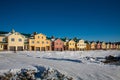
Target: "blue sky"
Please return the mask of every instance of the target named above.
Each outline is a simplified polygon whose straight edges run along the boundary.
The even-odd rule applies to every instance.
[[[76,37],[81,38],[87,40],[92,40],[111,41],[120,41],[120,0],[0,0],[0,31],[10,31],[13,27],[16,31],[26,33],[31,33],[35,32],[47,34],[45,35],[50,36],[54,35],[56,37],[67,37],[71,38]]]

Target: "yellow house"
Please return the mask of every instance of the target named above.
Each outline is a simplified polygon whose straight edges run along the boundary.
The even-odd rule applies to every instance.
[[[104,42],[102,42],[102,44],[101,48],[105,50],[106,48],[106,43]]]
[[[95,50],[96,48],[96,44],[97,43],[93,42],[91,44],[91,50]]]
[[[39,34],[35,34],[32,39],[31,37],[29,40],[29,50],[36,51],[47,51],[51,50],[51,41],[47,39],[45,35],[41,33]]]
[[[18,32],[15,32],[13,29],[12,32],[7,36],[8,44],[8,50],[13,51],[20,51],[24,50],[24,44],[25,36],[24,36]]]
[[[79,40],[77,43],[77,50],[85,50],[86,48],[86,44],[84,40]]]
[[[76,49],[76,42],[74,40],[70,40],[68,43],[68,50],[73,51],[77,50]]]
[[[109,50],[110,48],[110,43],[107,43],[106,45],[106,49]]]
[[[119,44],[116,44],[116,49],[119,49]]]

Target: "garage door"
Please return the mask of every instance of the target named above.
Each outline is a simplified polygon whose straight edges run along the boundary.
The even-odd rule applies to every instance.
[[[11,46],[9,47],[10,51],[15,51],[16,49],[16,47],[15,46]]]
[[[23,51],[23,47],[22,46],[18,46],[17,49],[17,51]]]
[[[45,51],[45,47],[41,47],[41,51]]]
[[[40,51],[40,47],[36,47],[36,51]]]

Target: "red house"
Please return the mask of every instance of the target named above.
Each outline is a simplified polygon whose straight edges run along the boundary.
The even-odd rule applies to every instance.
[[[64,42],[62,40],[58,38],[59,39],[56,39],[53,43],[54,47],[53,45],[54,51],[63,51],[64,49]]]

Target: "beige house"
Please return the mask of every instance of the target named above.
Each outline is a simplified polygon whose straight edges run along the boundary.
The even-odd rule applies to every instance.
[[[86,44],[84,40],[79,40],[77,43],[77,50],[85,50],[86,48]]]
[[[15,31],[13,28],[12,31],[8,33],[0,35],[0,50],[5,50],[16,51],[20,51],[24,50],[24,42],[25,36],[19,33],[20,32],[15,32]]]
[[[34,51],[47,51],[51,50],[51,41],[47,39],[45,35],[41,33],[39,34],[37,34],[33,35],[33,37],[29,39],[29,50]]]
[[[91,50],[95,50],[96,48],[96,44],[93,40],[93,42],[91,42]]]
[[[111,42],[110,47],[110,49],[113,49],[113,44]]]
[[[104,51],[106,48],[106,43],[104,42],[103,41],[101,47]]]
[[[15,32],[13,29],[12,32],[7,36],[8,42],[8,50],[13,51],[20,51],[24,50],[24,44],[25,36],[24,36],[18,32]]]

